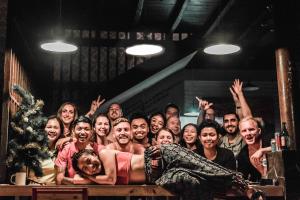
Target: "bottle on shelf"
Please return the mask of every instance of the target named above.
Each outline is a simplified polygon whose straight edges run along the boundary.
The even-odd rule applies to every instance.
[[[283,122],[282,125],[282,129],[280,133],[280,137],[281,147],[282,150],[288,150],[289,148],[289,136],[286,126],[286,122]]]
[[[281,145],[280,132],[275,132],[275,137],[276,147],[276,151],[281,151]]]

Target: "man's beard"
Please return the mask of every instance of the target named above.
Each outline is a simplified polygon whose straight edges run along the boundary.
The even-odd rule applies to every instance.
[[[228,132],[227,129],[224,129],[226,133],[226,134],[233,135],[237,135],[239,131],[238,127],[237,129],[236,127],[234,132]],[[232,126],[231,125],[231,127],[232,127]]]

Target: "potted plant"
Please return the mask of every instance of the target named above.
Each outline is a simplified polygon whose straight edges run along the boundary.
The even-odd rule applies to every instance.
[[[22,98],[19,108],[15,115],[14,115],[10,121],[9,138],[7,162],[8,169],[10,174],[25,170],[28,174],[28,170],[32,170],[36,176],[42,176],[41,160],[49,158],[47,147],[48,140],[44,130],[44,126],[46,122],[46,118],[43,116],[42,109],[45,103],[41,100],[37,100],[28,92],[18,85],[14,85],[12,89]]]

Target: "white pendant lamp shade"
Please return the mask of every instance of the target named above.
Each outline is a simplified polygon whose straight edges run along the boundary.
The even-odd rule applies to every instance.
[[[217,55],[223,55],[235,53],[239,51],[240,51],[241,48],[239,46],[231,44],[215,44],[217,45],[212,45],[207,47],[203,50],[206,54]]]
[[[160,45],[148,44],[140,44],[132,46],[126,48],[125,52],[130,55],[137,56],[152,56],[162,54],[164,52],[164,48]]]
[[[41,46],[40,47],[45,50],[48,51],[60,53],[73,52],[77,50],[79,48],[73,44],[62,42],[64,41],[55,41],[53,42],[48,42],[41,44]]]
[[[253,84],[249,81],[250,82],[246,82],[243,86],[243,91],[248,91],[249,92],[256,91],[260,89],[259,86],[258,86],[254,84]]]
[[[58,4],[59,12],[58,23],[51,34],[50,41],[41,42],[43,43],[40,46],[43,50],[52,52],[57,53],[64,53],[73,52],[77,50],[78,48],[75,44],[69,43],[63,40],[65,39],[64,30],[62,24],[62,0],[58,0],[59,6]]]

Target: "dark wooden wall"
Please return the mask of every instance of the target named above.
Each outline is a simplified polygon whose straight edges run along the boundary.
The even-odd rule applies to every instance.
[[[1,168],[0,179],[1,183],[5,178],[6,159],[7,147],[9,137],[8,133],[9,121],[10,117],[17,111],[21,98],[12,91],[12,85],[16,84],[24,88],[25,90],[30,91],[31,89],[30,79],[16,56],[10,49],[5,52],[5,61],[3,73],[4,73],[3,88],[2,110],[1,121],[1,134],[0,159],[0,163],[2,163]]]
[[[53,83],[52,88],[50,88],[52,96],[48,97],[52,100],[48,102],[49,109],[48,112],[54,113],[62,103],[66,101],[71,101],[77,104],[81,113],[86,112],[92,99],[96,98],[100,94],[108,99],[113,97],[108,90],[104,91],[100,89],[106,86],[117,77],[127,72],[136,66],[145,62],[148,58],[130,56],[125,53],[125,48],[130,45],[145,41],[176,41],[184,39],[189,35],[185,33],[181,34],[175,33],[168,35],[164,33],[140,32],[127,32],[107,31],[85,30],[66,30],[66,36],[79,44],[79,48],[74,54],[57,54],[53,56],[53,68],[52,73]]]
[[[5,48],[6,40],[7,34],[6,36],[7,28],[7,10],[8,0],[0,0],[0,84],[1,88],[0,97],[0,101],[1,105],[0,110],[1,115],[0,118],[1,123],[0,124],[0,128],[1,132],[0,135],[2,135],[3,130],[5,130],[2,126],[3,122],[2,115],[3,112],[6,112],[6,110],[3,110],[3,100],[6,94],[3,93],[3,89],[4,81],[3,77],[4,73],[4,66]],[[2,149],[0,149],[0,184],[2,181],[3,183],[6,166],[5,160],[4,160],[6,156],[5,152],[2,152]],[[2,148],[3,139],[2,141],[2,136],[0,138],[0,142]]]

